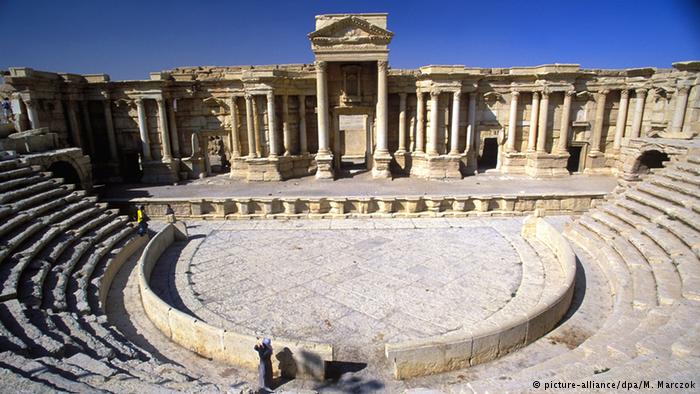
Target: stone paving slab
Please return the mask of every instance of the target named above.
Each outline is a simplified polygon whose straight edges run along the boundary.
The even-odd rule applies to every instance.
[[[377,219],[219,222],[205,221],[187,222],[192,240],[178,250],[169,250],[156,267],[153,277],[176,276],[165,280],[177,283],[156,287],[166,299],[197,303],[194,313],[203,318],[217,316],[227,323],[229,328],[260,336],[266,335],[333,343],[344,361],[364,361],[375,356],[384,343],[443,334],[486,319],[506,306],[515,296],[523,280],[521,256],[534,256],[534,250],[523,253],[521,249],[530,247],[520,237],[522,218],[483,219]],[[169,267],[165,275],[162,266]]]

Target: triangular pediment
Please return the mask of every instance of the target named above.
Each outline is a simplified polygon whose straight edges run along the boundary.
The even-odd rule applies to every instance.
[[[346,42],[346,43],[371,41],[377,43],[382,42],[386,44],[391,40],[393,33],[356,16],[348,16],[321,28],[313,32],[308,35],[311,41],[317,44],[321,44],[324,42],[331,42],[335,43]]]

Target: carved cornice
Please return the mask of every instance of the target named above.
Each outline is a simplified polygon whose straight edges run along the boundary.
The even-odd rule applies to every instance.
[[[388,67],[388,61],[384,60],[380,60],[377,62],[378,68],[378,70],[385,73],[387,71]]]
[[[365,44],[388,45],[393,36],[393,33],[370,23],[363,19],[353,16],[349,16],[308,34],[309,38],[314,45],[325,46],[343,44]],[[332,36],[338,30],[346,29],[352,27],[358,28],[370,35],[366,36],[355,36],[351,35],[339,36]]]

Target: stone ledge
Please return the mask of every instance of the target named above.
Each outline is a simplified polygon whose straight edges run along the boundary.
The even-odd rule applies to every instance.
[[[187,232],[183,222],[167,225],[149,241],[138,262],[138,280],[142,303],[147,316],[161,332],[174,342],[202,356],[245,368],[256,369],[259,362],[257,354],[252,350],[258,338],[229,331],[209,324],[171,307],[155,294],[148,283],[152,271],[162,253],[177,239],[187,238]],[[275,375],[289,377],[306,376],[319,380],[325,379],[325,363],[334,360],[333,347],[327,344],[295,341],[279,338],[273,338],[277,354],[273,358],[273,371]]]
[[[561,266],[564,278],[559,287],[540,301],[534,309],[515,316],[509,315],[502,315],[474,327],[439,336],[385,345],[385,355],[397,380],[439,373],[463,368],[490,361],[533,342],[551,330],[559,321],[570,307],[574,289],[576,269],[576,256],[565,238],[551,225],[541,218],[532,216],[526,219],[523,228],[523,235],[533,236],[552,250]]]

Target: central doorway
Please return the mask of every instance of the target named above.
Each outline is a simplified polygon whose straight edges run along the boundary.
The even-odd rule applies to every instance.
[[[371,115],[354,110],[346,109],[338,109],[335,115],[334,151],[335,165],[339,170],[340,176],[353,176],[357,174],[366,172],[372,168],[372,140],[370,132],[371,128],[370,123]]]

